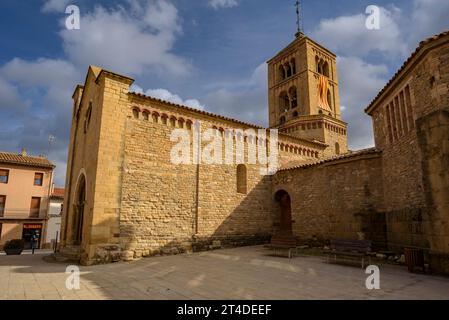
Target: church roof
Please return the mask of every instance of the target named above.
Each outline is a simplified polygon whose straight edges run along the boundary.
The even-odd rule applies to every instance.
[[[311,162],[296,166],[287,168],[282,168],[277,171],[280,172],[293,170],[314,167],[323,164],[325,164],[335,162],[342,160],[349,159],[360,156],[381,154],[381,151],[375,148],[367,148],[369,149],[364,149],[356,151],[352,151],[341,155],[334,156]]]
[[[51,198],[56,199],[64,199],[65,191],[65,190],[66,189],[62,188],[55,187],[51,195]]]
[[[178,108],[188,111],[207,116],[235,123],[239,125],[242,125],[249,128],[258,129],[264,129],[268,130],[268,129],[258,125],[252,124],[231,118],[221,115],[197,109],[183,105],[178,104],[168,101],[156,98],[139,93],[134,92],[130,92],[129,94],[146,99],[149,99]],[[304,143],[313,144],[318,147],[323,147],[328,146],[322,142],[318,141],[301,138],[296,137],[283,133],[279,133],[279,137],[283,137],[293,139],[299,143],[303,142]]]
[[[260,126],[253,124],[248,123],[221,115],[197,109],[187,106],[178,104],[165,100],[157,98],[143,94],[135,92],[131,92],[128,94],[137,96],[142,98],[149,99],[165,104],[189,111],[216,118],[217,118],[228,121],[238,123],[238,124],[257,129],[265,129],[261,126]]]
[[[449,35],[449,30],[428,38],[421,42],[414,52],[411,55],[403,64],[400,68],[384,87],[377,95],[370,104],[364,111],[370,115],[374,107],[377,103],[393,84],[396,81],[405,73],[407,68],[412,65],[412,63],[416,61],[420,55],[426,54],[428,45],[436,41]]]
[[[336,57],[336,54],[331,51],[317,42],[307,36],[304,35],[304,34],[300,34],[302,35],[298,36],[284,48],[277,53],[273,58],[269,59],[267,63],[269,63],[272,61],[277,59],[285,54],[297,44],[300,42],[304,41],[308,41],[312,43],[329,54],[335,57]]]

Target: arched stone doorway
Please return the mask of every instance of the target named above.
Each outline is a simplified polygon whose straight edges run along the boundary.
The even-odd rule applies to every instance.
[[[293,235],[293,222],[292,215],[291,198],[288,192],[284,190],[280,190],[276,192],[274,197],[276,212],[275,211],[277,223],[271,240],[271,244],[276,245],[289,246],[294,247],[296,244],[296,240]]]
[[[72,227],[73,243],[75,245],[81,245],[83,238],[83,233],[84,213],[86,194],[86,180],[84,175],[81,175],[80,179],[78,183],[77,190],[74,201],[73,208],[74,215],[73,216],[73,223]]]
[[[291,199],[289,194],[283,190],[279,190],[275,195],[275,200],[277,204],[278,208],[279,220],[279,232],[285,234],[292,234],[292,224],[291,203]]]

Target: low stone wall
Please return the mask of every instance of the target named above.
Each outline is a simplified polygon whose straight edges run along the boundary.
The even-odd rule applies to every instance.
[[[294,235],[303,240],[324,241],[337,238],[354,239],[364,238],[374,240],[379,247],[385,246],[386,239],[385,226],[385,217],[381,207],[383,202],[381,164],[381,158],[379,153],[367,154],[301,168],[278,172],[274,178],[273,194],[280,190],[284,190],[289,193],[291,199],[293,226]]]
[[[428,210],[429,222],[427,226],[427,238],[430,245],[430,266],[434,272],[449,274],[449,106],[444,109],[436,111],[417,120],[419,145],[423,156],[422,166],[425,195]]]
[[[174,254],[207,249],[211,247],[252,245],[266,243],[270,238],[272,226],[271,176],[261,176],[259,164],[245,165],[244,192],[237,189],[238,182],[237,165],[200,164],[174,164],[171,160],[171,150],[175,143],[170,141],[170,136],[174,127],[157,119],[130,118],[127,123],[124,148],[125,156],[121,188],[120,245],[124,253],[124,259],[136,258],[161,254]],[[213,125],[203,118],[201,124],[203,130]],[[245,142],[245,150],[256,147]]]
[[[401,253],[405,246],[414,246],[422,248],[429,248],[429,244],[425,230],[428,223],[426,220],[428,215],[426,208],[411,208],[407,208],[391,211],[386,213],[387,221],[387,238],[389,250]]]

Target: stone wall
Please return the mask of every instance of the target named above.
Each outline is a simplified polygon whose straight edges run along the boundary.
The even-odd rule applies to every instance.
[[[440,109],[447,108],[449,104],[449,41],[446,36],[443,43],[435,43],[436,48],[435,48],[421,61],[417,65],[413,72],[412,90],[417,103],[415,108],[416,112],[416,120],[424,116]]]
[[[325,144],[316,143],[291,136],[283,134],[279,134],[279,145],[278,149],[279,161],[278,159],[279,168],[288,168],[296,166],[307,163],[310,163],[322,158],[325,150]]]
[[[237,192],[237,165],[191,164],[171,164],[170,152],[175,143],[169,140],[173,129],[188,129],[191,139],[194,125],[199,120],[203,134],[206,129],[219,129],[217,133],[223,142],[225,129],[252,130],[257,134],[260,128],[242,122],[127,92],[133,80],[95,67],[90,67],[84,87],[79,86],[74,95],[74,106],[66,185],[67,195],[64,207],[62,248],[77,245],[75,240],[76,220],[80,215],[76,208],[81,177],[86,178],[86,196],[84,208],[81,249],[81,263],[88,264],[116,261],[123,249],[125,259],[149,255],[162,251],[173,252],[207,248],[211,245],[235,245],[263,243],[269,240],[273,226],[271,192],[271,177],[261,175],[260,169],[268,167],[259,163],[246,165],[246,191],[242,193]],[[279,165],[297,165],[319,159],[326,145],[280,134],[277,147],[279,154]],[[268,140],[257,140],[253,137],[242,137],[237,140],[244,145],[246,162],[248,150],[256,150],[256,144],[267,144],[267,151],[271,146]]]
[[[307,116],[299,117],[298,121],[281,129],[281,132],[298,138],[299,139],[306,139],[312,141],[320,141],[323,145],[323,147],[319,154],[319,158],[326,158],[334,156],[338,154],[343,154],[348,152],[347,128],[347,124],[341,121],[337,121],[329,116],[321,115],[316,115],[312,116]]]
[[[384,205],[383,210],[386,215],[388,230],[388,242],[390,250],[401,252],[404,246],[410,245],[428,248],[428,243],[426,237],[426,224],[429,219],[424,197],[424,190],[422,182],[421,156],[416,137],[416,131],[411,131],[394,144],[387,147],[382,150],[383,185],[384,195]]]
[[[440,37],[430,41],[424,42],[403,68],[395,79],[391,81],[371,109],[370,113],[373,119],[376,147],[382,151],[384,206],[388,230],[388,243],[391,250],[402,251],[403,247],[411,245],[421,247],[437,253],[438,258],[449,252],[446,223],[449,217],[446,211],[448,186],[444,181],[447,168],[447,152],[445,143],[448,139],[445,113],[440,110],[448,110],[449,100],[449,42],[447,37]]]
[[[86,253],[88,249],[87,245],[90,241],[91,229],[91,221],[94,202],[96,178],[96,170],[98,162],[99,138],[103,108],[103,88],[95,83],[98,73],[95,73],[94,69],[90,68],[89,69],[84,88],[78,87],[74,95],[74,101],[70,143],[67,165],[66,186],[65,184],[66,195],[64,199],[63,213],[61,225],[61,246],[69,246],[74,244],[74,234],[76,215],[74,208],[76,201],[78,185],[82,176],[86,178],[86,199],[85,203],[83,236]],[[90,121],[87,125],[87,114],[90,106],[91,107],[91,113]]]
[[[449,37],[444,37],[433,43],[434,48],[417,67],[413,88],[417,102],[417,137],[422,157],[423,182],[428,210],[429,222],[426,227],[428,241],[430,245],[429,259],[431,267],[435,272],[449,274],[449,148]]]
[[[278,190],[284,190],[288,192],[291,198],[293,225],[294,235],[305,241],[313,239],[326,240],[338,238],[357,239],[363,236],[367,239],[375,240],[377,246],[385,246],[385,229],[384,216],[380,206],[383,202],[382,183],[382,164],[379,152],[372,151],[365,154],[361,154],[323,163],[291,170],[279,171],[274,178],[273,196]]]
[[[347,126],[338,125],[332,124],[327,123],[325,127],[325,138],[324,142],[330,146],[325,150],[324,155],[326,157],[330,157],[339,154],[344,154],[348,152],[348,145]],[[338,144],[338,147],[335,145]],[[336,149],[339,148],[339,151]]]
[[[418,120],[418,135],[420,148],[423,155],[422,168],[424,175],[424,182],[426,201],[429,208],[429,223],[427,235],[431,250],[430,255],[431,268],[436,272],[449,274],[449,107],[444,110],[436,111]]]
[[[200,122],[202,131],[216,127],[247,129],[233,123],[219,122],[213,118],[163,103],[142,98],[132,97],[129,106],[125,137],[125,162],[123,174],[120,225],[121,247],[130,255],[137,257],[162,253],[173,253],[205,249],[213,245],[217,246],[259,244],[269,241],[273,224],[271,210],[272,203],[267,194],[271,194],[271,176],[261,176],[260,169],[267,166],[258,164],[246,164],[246,192],[240,193],[237,189],[237,164],[176,164],[171,162],[171,151],[177,142],[169,140],[173,129],[185,129],[190,135],[190,155],[193,160],[193,133],[196,121]],[[255,150],[256,144],[248,139],[243,142],[246,155],[250,147]],[[137,111],[137,116],[131,112],[136,106],[145,112]],[[187,129],[186,121],[194,123]],[[223,136],[218,132],[220,140],[224,143]],[[203,141],[202,149],[209,143]],[[150,108],[152,113],[144,115]]]
[[[190,249],[195,223],[196,178],[197,172],[195,165],[174,165],[170,163],[170,130],[168,126],[138,119],[128,118],[125,147],[125,162],[122,185],[122,198],[120,220],[120,233],[121,245],[124,250],[133,251],[137,257],[153,254],[167,248],[184,246],[185,250]]]
[[[382,151],[383,182],[384,198],[384,211],[386,215],[388,234],[388,244],[390,250],[401,252],[404,246],[417,246],[425,248],[429,247],[426,235],[426,228],[429,220],[428,209],[425,202],[422,171],[421,166],[421,154],[415,128],[415,123],[417,104],[414,91],[410,91],[410,99],[404,99],[404,112],[401,112],[400,96],[412,86],[411,77],[405,83],[397,88],[386,101],[382,108],[377,109],[373,114],[374,132],[376,147]]]
[[[74,95],[74,105],[66,182],[66,196],[64,200],[64,207],[61,232],[61,248],[77,245],[74,238],[77,218],[82,216],[82,224],[81,263],[88,264],[105,261],[111,258],[105,253],[111,246],[119,243],[119,215],[121,191],[121,180],[123,156],[123,135],[127,109],[122,107],[127,105],[128,100],[128,89],[133,80],[107,72],[95,67],[90,66],[84,87],[78,87]],[[82,215],[75,208],[78,201],[79,183],[84,178],[86,182],[86,194],[84,203],[84,211]]]

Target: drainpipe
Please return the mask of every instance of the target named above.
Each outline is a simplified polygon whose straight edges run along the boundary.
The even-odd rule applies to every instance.
[[[200,172],[201,150],[201,124],[197,121],[194,125],[194,133],[193,138],[196,139],[196,150],[196,159],[194,159],[196,162],[196,169],[195,192],[196,190],[195,199],[195,211],[193,231],[193,239],[195,243],[197,241],[199,218],[199,198],[200,176]],[[196,138],[195,136],[196,133]]]
[[[45,225],[41,236],[42,236],[41,243],[40,241],[41,246],[41,248],[44,243],[42,241],[43,239],[45,242],[47,231],[48,231],[49,209],[50,211],[50,198],[52,191],[54,182],[53,181],[53,177],[54,167],[53,167],[50,172],[50,178],[48,190],[47,195],[47,208],[45,216]]]

